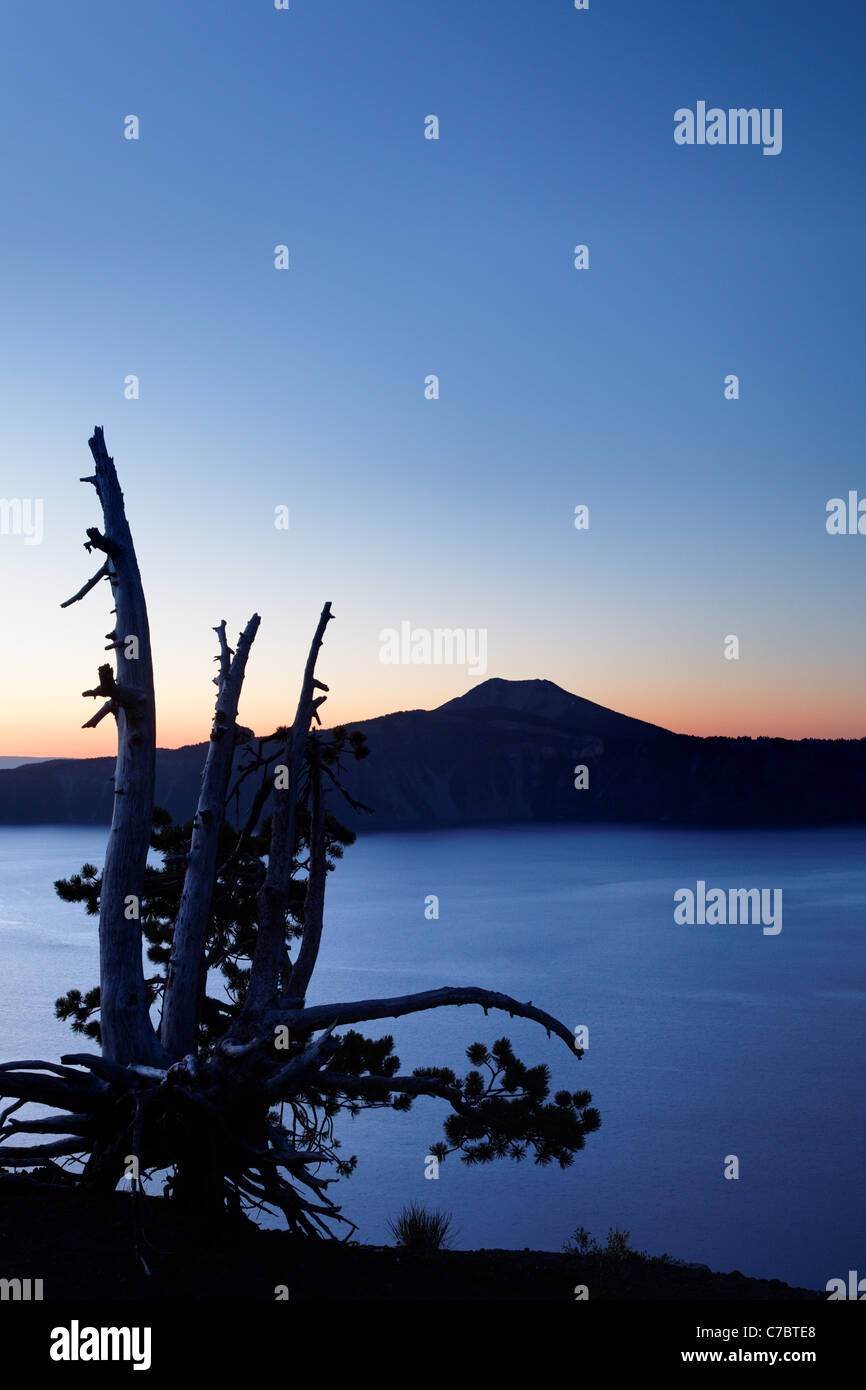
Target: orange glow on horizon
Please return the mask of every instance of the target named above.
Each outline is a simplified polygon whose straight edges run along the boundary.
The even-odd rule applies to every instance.
[[[626,689],[595,690],[585,698],[614,710],[679,733],[702,736],[855,739],[865,737],[862,699],[855,690],[823,693],[823,708],[816,707],[816,692],[795,692],[784,707],[770,692],[752,690],[724,695],[716,686],[709,695],[686,689],[670,692]],[[71,758],[113,757],[116,751],[115,723],[107,718],[96,730],[70,728],[71,721],[32,707],[17,718],[5,715],[2,755],[10,757]],[[452,695],[440,691],[411,699],[393,699],[394,691],[356,692],[351,699],[332,696],[323,712],[325,728],[341,723],[355,723],[402,710],[435,708],[478,683],[469,679],[458,684]],[[210,730],[210,711],[203,717],[191,710],[158,716],[157,746],[169,749],[207,741]],[[270,733],[287,716],[270,708],[271,702],[260,698],[241,708],[240,719],[259,734]],[[88,708],[82,705],[82,724]]]

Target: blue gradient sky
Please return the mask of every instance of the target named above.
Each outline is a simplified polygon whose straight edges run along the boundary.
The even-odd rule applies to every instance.
[[[224,616],[235,633],[254,609],[263,614],[240,717],[263,733],[293,713],[300,664],[324,599],[336,610],[319,669],[332,688],[326,722],[440,703],[478,682],[457,666],[382,666],[378,633],[401,624],[488,629],[488,675],[549,678],[591,699],[685,732],[862,737],[866,674],[862,628],[866,536],[827,536],[826,501],[865,486],[863,369],[864,216],[861,5],[734,0],[722,7],[679,0],[592,3],[581,13],[568,0],[296,1],[283,13],[265,1],[151,0],[139,7],[94,0],[86,6],[5,4],[0,119],[5,214],[0,223],[0,496],[44,498],[44,543],[2,535],[3,753],[87,755],[111,749],[111,727],[80,733],[109,621],[107,585],[69,611],[58,608],[95,567],[80,547],[85,527],[99,522],[86,439],[99,422],[118,467],[149,596],[162,745],[205,738],[213,702],[214,625]],[[766,158],[758,147],[677,147],[673,111],[697,103],[783,108],[783,153]],[[590,270],[572,268],[574,244],[590,245]],[[575,504],[590,505],[590,531],[574,531]],[[139,115],[141,140],[123,140],[123,118]],[[723,660],[727,633],[740,636],[741,660]],[[291,270],[273,269],[276,244],[289,244]],[[439,374],[441,399],[424,400],[426,374]],[[141,399],[124,400],[126,374],[140,376]],[[738,373],[741,399],[725,401],[723,380]],[[424,117],[441,119],[439,142],[424,140]],[[273,528],[276,505],[290,506],[290,530]]]

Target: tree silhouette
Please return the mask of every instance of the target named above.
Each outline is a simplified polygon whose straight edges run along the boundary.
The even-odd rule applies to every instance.
[[[113,815],[102,873],[91,865],[55,885],[60,896],[99,916],[100,986],[58,999],[57,1014],[101,1047],[101,1052],[65,1054],[59,1064],[29,1059],[0,1065],[0,1096],[12,1101],[0,1114],[0,1168],[37,1169],[83,1186],[111,1191],[127,1175],[138,1192],[143,1173],[168,1171],[167,1190],[176,1201],[206,1209],[275,1207],[294,1231],[331,1234],[334,1220],[355,1228],[328,1194],[329,1185],[353,1171],[356,1159],[341,1157],[334,1121],[367,1108],[407,1110],[419,1094],[446,1101],[445,1140],[430,1147],[439,1159],[457,1151],[470,1164],[533,1153],[536,1163],[568,1165],[600,1121],[588,1091],[558,1091],[551,1101],[548,1066],[527,1066],[515,1056],[508,1038],[469,1046],[467,1075],[432,1065],[403,1076],[391,1036],[371,1040],[349,1025],[452,1006],[475,1005],[534,1020],[581,1058],[567,1025],[532,1004],[478,986],[449,986],[401,996],[307,1006],[306,997],[320,948],[327,874],[354,839],[325,802],[342,797],[361,810],[340,783],[343,760],[368,755],[364,735],[341,727],[323,732],[319,712],[329,690],[314,673],[332,611],[326,602],[314,634],[292,723],[261,739],[237,723],[246,663],[261,621],[253,614],[233,651],[220,622],[216,707],[194,819],[178,827],[154,805],[156,731],[151,650],[144,592],[114,464],[98,426],[89,443],[105,532],[90,527],[85,548],[105,554],[101,567],[64,606],[78,601],[105,578],[113,590],[115,623],[107,637],[117,666],[100,665],[98,684],[84,695],[105,701],[84,727],[113,715],[118,735]],[[227,811],[248,779],[256,787],[245,823],[233,825]],[[148,868],[148,848],[161,852],[162,868]],[[154,973],[144,976],[143,945]],[[59,1113],[29,1113],[32,1103]]]

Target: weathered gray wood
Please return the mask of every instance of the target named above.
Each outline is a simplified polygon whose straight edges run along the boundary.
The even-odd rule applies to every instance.
[[[315,666],[326,628],[332,617],[331,605],[328,601],[323,607],[307,660],[296,714],[285,743],[282,765],[288,767],[288,787],[275,787],[269,860],[265,882],[258,897],[258,932],[248,989],[241,1021],[242,1027],[250,1024],[271,1001],[276,993],[285,934],[285,925],[295,853],[297,796],[308,732],[313,718],[318,721],[317,706],[322,702],[314,698],[315,689],[328,689],[315,679]]]
[[[306,1008],[274,1009],[266,1012],[263,1021],[267,1029],[280,1024],[302,1031],[355,1022],[402,1016],[412,1013],[448,1006],[479,1005],[486,1011],[491,1008],[506,1012],[510,1015],[534,1020],[562,1039],[572,1052],[578,1052],[573,1035],[564,1023],[529,1002],[523,1003],[506,994],[474,986],[459,987],[448,986],[437,989],[399,996],[314,1006]]]
[[[62,1135],[93,1134],[96,1124],[92,1117],[65,1113],[54,1117],[30,1118],[19,1120],[7,1120],[4,1131],[9,1134],[20,1133],[58,1134]]]
[[[0,1087],[0,1094],[4,1097],[15,1097],[24,1102],[32,1102],[56,1108],[72,1110],[81,1113],[90,1113],[103,1107],[104,1101],[99,1091],[90,1086],[76,1084],[67,1080],[42,1076],[31,1073],[4,1073]],[[0,1156],[2,1156],[2,1145],[0,1145]]]
[[[310,762],[311,782],[310,807],[311,820],[310,843],[310,859],[303,920],[303,935],[298,956],[290,975],[287,993],[301,1000],[305,998],[318,955],[322,933],[327,866],[324,799],[322,793],[319,751],[315,736],[310,736],[311,756]]]
[[[218,848],[236,742],[238,708],[248,656],[261,620],[255,613],[239,638],[237,649],[232,656],[225,637],[225,620],[216,630],[220,640],[220,670],[216,708],[195,819],[180,905],[174,927],[171,955],[167,972],[161,1030],[162,1044],[171,1056],[178,1059],[194,1051],[202,984],[203,956],[215,882]]]
[[[88,1152],[91,1146],[87,1139],[83,1137],[70,1140],[61,1140],[41,1145],[18,1147],[7,1145],[2,1145],[2,1167],[18,1167],[37,1166],[47,1159]]]
[[[149,626],[141,577],[113,460],[107,453],[102,429],[97,426],[89,443],[95,466],[94,483],[102,508],[105,533],[89,528],[87,548],[101,550],[105,555],[117,615],[113,636],[117,674],[102,666],[98,687],[87,694],[108,696],[106,703],[90,725],[109,712],[116,716],[118,735],[113,814],[103,870],[99,919],[100,967],[100,1016],[103,1054],[121,1063],[133,1061],[158,1064],[164,1055],[150,1019],[142,959],[142,939],[137,907],[141,900],[152,822],[155,776],[155,706]]]

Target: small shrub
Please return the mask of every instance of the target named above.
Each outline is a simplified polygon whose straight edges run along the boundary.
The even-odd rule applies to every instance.
[[[570,1240],[564,1243],[562,1249],[568,1253],[588,1254],[597,1251],[599,1247],[586,1229],[581,1226],[576,1228]]]
[[[628,1243],[631,1231],[624,1231],[617,1226],[609,1228],[606,1244],[603,1252],[609,1259],[622,1259],[631,1256],[638,1256],[645,1257],[645,1252],[638,1252],[631,1249]]]
[[[651,1263],[671,1263],[671,1257],[666,1253],[659,1256],[649,1256],[646,1251],[636,1251],[629,1245],[630,1231],[621,1229],[617,1226],[609,1228],[605,1245],[600,1245],[583,1226],[576,1228],[571,1238],[561,1247],[568,1254],[593,1255],[601,1257],[606,1261],[615,1261],[625,1259],[638,1259]]]
[[[414,1202],[403,1208],[395,1221],[387,1223],[397,1246],[413,1253],[429,1253],[448,1248],[451,1238],[452,1214],[438,1211],[430,1211]]]

